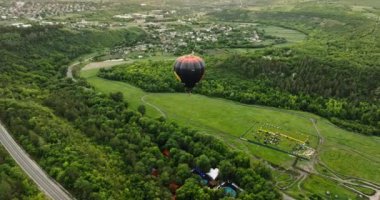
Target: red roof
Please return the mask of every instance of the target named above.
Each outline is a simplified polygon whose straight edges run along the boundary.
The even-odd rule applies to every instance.
[[[180,187],[179,185],[173,182],[169,185],[169,188],[173,195],[174,194],[175,194],[177,189],[181,188]]]
[[[162,154],[166,157],[170,157],[170,151],[168,149],[164,149],[162,152]]]
[[[159,173],[157,169],[153,168],[151,174],[153,176],[158,177],[159,175]]]

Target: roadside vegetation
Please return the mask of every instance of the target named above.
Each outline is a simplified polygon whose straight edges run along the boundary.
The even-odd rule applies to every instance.
[[[11,157],[1,145],[0,150],[0,172],[1,170],[0,177],[0,199],[10,199],[31,200],[42,200],[47,199],[38,189],[37,187],[17,165]]]

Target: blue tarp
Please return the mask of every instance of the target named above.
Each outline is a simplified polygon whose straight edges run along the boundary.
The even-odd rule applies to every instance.
[[[236,197],[237,195],[237,193],[233,188],[229,187],[223,187],[225,195],[233,197]]]

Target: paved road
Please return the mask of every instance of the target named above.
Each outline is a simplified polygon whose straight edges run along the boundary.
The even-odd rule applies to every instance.
[[[52,199],[57,200],[68,200],[72,199],[67,191],[61,186],[57,183],[44,172],[14,140],[1,123],[0,124],[0,142],[10,154],[17,163],[25,172],[39,187],[46,195]]]
[[[72,71],[73,67],[79,64],[80,64],[80,62],[76,62],[74,63],[68,67],[66,75],[69,79],[70,77],[74,82],[77,80],[74,79]]]
[[[75,83],[76,81],[76,80],[73,75],[73,67],[75,67],[77,65],[82,63],[80,62],[76,62],[72,64],[67,68],[67,72],[66,74],[67,78],[71,78]],[[86,62],[94,58],[92,57],[90,57],[86,59],[81,62],[85,62]]]

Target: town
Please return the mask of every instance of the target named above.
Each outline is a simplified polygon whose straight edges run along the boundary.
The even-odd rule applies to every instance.
[[[88,11],[96,10],[95,3],[89,3],[79,2],[81,3],[73,2],[58,2],[50,3],[32,2],[28,2],[18,1],[13,3],[8,7],[0,6],[0,15],[2,20],[11,19],[17,19],[22,18],[32,20],[41,20],[49,16],[58,16],[70,13]]]
[[[201,53],[208,49],[219,48],[259,48],[276,44],[286,43],[286,39],[266,34],[264,28],[258,24],[252,23],[225,23],[209,22],[203,18],[205,14],[201,12],[193,14],[186,9],[182,10],[174,9],[155,9],[144,11],[129,13],[117,13],[107,22],[102,22],[85,18],[85,17],[68,20],[57,20],[55,17],[52,21],[51,16],[64,16],[68,14],[89,11],[93,11],[101,8],[101,4],[80,2],[80,3],[61,2],[49,3],[38,3],[17,1],[12,3],[9,7],[0,7],[0,14],[2,21],[9,21],[11,26],[19,28],[29,28],[35,25],[43,26],[58,25],[63,25],[75,30],[86,29],[97,29],[139,27],[147,33],[147,38],[132,46],[120,46],[111,50],[112,58],[138,58],[154,56],[158,52],[178,55],[194,51]],[[146,8],[147,4],[139,4],[140,8]]]

